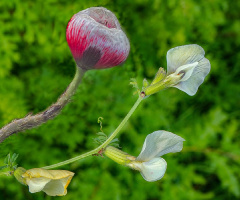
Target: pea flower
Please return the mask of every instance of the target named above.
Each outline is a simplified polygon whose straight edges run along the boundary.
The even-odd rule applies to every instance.
[[[183,138],[170,132],[165,131],[156,131],[148,135],[145,140],[142,150],[138,157],[136,158],[116,148],[109,146],[105,149],[105,155],[113,160],[118,163],[139,171],[145,180],[151,182],[156,181],[160,179],[164,176],[167,166],[166,162],[161,156],[168,153],[172,153],[181,151],[183,147],[183,141],[185,141]]]
[[[199,87],[203,82],[205,78],[210,71],[210,64],[209,60],[204,57],[205,53],[202,47],[196,44],[186,45],[177,47],[170,49],[167,53],[167,74],[161,67],[159,70],[150,86],[147,87],[145,91],[146,95],[150,95],[162,89],[170,87],[175,87],[181,90],[191,96],[195,95]]]
[[[48,170],[40,168],[35,168],[28,170],[24,170],[26,169],[20,167],[15,170],[16,172],[14,174],[17,180],[23,184],[29,186],[29,192],[34,193],[42,191],[46,193],[47,195],[52,196],[62,196],[67,194],[67,188],[71,180],[74,175],[74,173],[66,170]]]
[[[130,50],[130,45],[127,37],[123,31],[115,15],[110,11],[105,8],[101,7],[92,7],[85,10],[79,12],[72,17],[68,24],[66,31],[66,38],[70,49],[77,65],[82,68],[86,70],[93,69],[98,69],[107,68],[122,64],[127,58]]]

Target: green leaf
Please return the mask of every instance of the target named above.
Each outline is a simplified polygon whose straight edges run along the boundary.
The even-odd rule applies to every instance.
[[[118,140],[120,139],[116,138],[112,140],[111,143],[118,142],[120,141]]]
[[[100,136],[104,136],[107,137],[107,135],[106,134],[102,132],[97,132],[99,133],[95,133]]]
[[[10,153],[9,153],[4,160],[4,164],[9,164],[11,159],[10,158]]]
[[[14,163],[18,157],[18,154],[14,153],[11,158],[11,163]]]

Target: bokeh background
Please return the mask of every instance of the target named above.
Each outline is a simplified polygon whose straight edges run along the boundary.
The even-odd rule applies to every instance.
[[[74,13],[92,6],[104,6],[115,13],[129,38],[131,45],[131,51],[128,59],[123,66],[104,70],[93,70],[88,72],[72,101],[57,118],[35,129],[13,135],[0,145],[0,165],[8,153],[19,153],[18,164],[26,169],[50,165],[78,155],[96,147],[93,140],[99,130],[98,117],[103,117],[103,129],[106,134],[113,132],[134,103],[137,97],[129,84],[130,78],[137,78],[140,85],[144,77],[151,81],[160,66],[166,68],[166,54],[169,49],[181,45],[196,43],[204,48],[212,67],[209,74],[195,96],[191,97],[177,89],[173,88],[160,92],[146,99],[138,108],[122,131],[119,139],[122,150],[136,156],[140,153],[146,135],[157,130],[167,130],[186,138],[182,152],[163,156],[168,164],[166,174],[161,180],[151,183],[145,181],[138,172],[119,165],[107,158],[91,157],[63,167],[76,173],[68,189],[68,194],[63,197],[50,197],[42,193],[32,194],[28,192],[28,188],[20,184],[13,177],[0,176],[0,200],[17,199],[37,200],[48,199],[115,200],[127,199],[132,200],[153,200],[162,199],[167,200],[206,199],[231,200],[240,199],[240,139],[239,130],[240,110],[240,1],[218,0],[201,1],[193,0],[113,0],[67,0],[0,0],[0,127],[14,119],[23,117],[30,113],[40,112],[52,104],[70,83],[75,71],[75,65],[65,38],[66,25]]]

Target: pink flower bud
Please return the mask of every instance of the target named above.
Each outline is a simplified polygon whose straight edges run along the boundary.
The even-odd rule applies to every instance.
[[[79,12],[72,17],[68,24],[66,32],[66,38],[71,51],[74,58],[78,66],[86,70],[93,69],[98,69],[107,68],[119,65],[125,61],[129,53],[130,45],[127,37],[122,30],[120,25],[115,15],[110,11],[105,8],[101,7],[93,7]]]

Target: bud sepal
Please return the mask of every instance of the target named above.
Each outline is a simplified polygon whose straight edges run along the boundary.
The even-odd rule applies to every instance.
[[[122,151],[119,149],[112,146],[108,146],[104,151],[104,154],[111,159],[119,164],[123,165],[127,165],[131,162],[136,159],[136,158],[132,156],[127,153]]]

